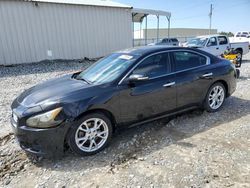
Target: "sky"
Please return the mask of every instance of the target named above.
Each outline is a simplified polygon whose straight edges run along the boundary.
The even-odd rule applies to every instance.
[[[171,28],[209,28],[209,16],[210,4],[213,4],[212,29],[218,29],[219,32],[223,31],[227,32],[248,31],[250,32],[250,0],[114,0],[114,1],[129,5],[135,8],[139,8],[161,10],[168,11],[172,13],[171,20]],[[156,16],[148,16],[148,28],[157,28],[157,20]],[[167,22],[165,17],[160,17],[160,28],[167,28]],[[139,29],[139,24],[135,24],[135,30]]]

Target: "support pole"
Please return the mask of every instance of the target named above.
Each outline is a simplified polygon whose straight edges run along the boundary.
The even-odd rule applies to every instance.
[[[145,45],[147,45],[147,14],[146,16],[145,29]]]
[[[168,24],[168,40],[170,36],[170,20],[171,16],[167,16]]]
[[[133,42],[132,40],[133,44],[133,48],[134,46],[134,22],[132,20],[132,31],[133,29],[132,36],[133,34],[132,38]]]
[[[140,38],[139,42],[139,46],[141,46],[141,38],[142,26],[142,20],[140,23],[140,32],[139,36]]]
[[[210,6],[209,20],[210,18],[209,29],[209,34],[210,36],[211,32],[212,18],[213,6],[213,5],[212,3]]]
[[[159,42],[159,15],[157,15],[157,42]]]

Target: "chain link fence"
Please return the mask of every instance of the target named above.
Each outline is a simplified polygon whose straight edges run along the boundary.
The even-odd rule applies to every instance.
[[[135,47],[138,46],[144,46],[152,43],[156,43],[157,42],[161,40],[163,38],[161,38],[157,41],[157,38],[152,38],[148,39],[134,39],[133,43]],[[186,42],[192,38],[196,37],[194,36],[188,36],[184,37],[169,37],[172,38],[177,38],[180,43],[182,43]]]

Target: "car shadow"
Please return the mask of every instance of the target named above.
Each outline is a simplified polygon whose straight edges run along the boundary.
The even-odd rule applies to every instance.
[[[250,63],[250,59],[242,59],[242,64],[246,63]]]
[[[240,78],[239,76],[238,81],[241,81],[250,80],[250,76],[241,76],[240,74]]]
[[[188,138],[218,126],[225,126],[225,124],[238,119],[249,114],[250,114],[250,101],[233,96],[226,100],[222,108],[219,112],[211,113],[198,109],[178,115],[177,116],[156,121],[139,126],[119,130],[114,136],[112,142],[109,147],[97,154],[96,155],[83,157],[76,155],[69,151],[67,151],[62,159],[43,159],[34,164],[42,168],[58,171],[75,171],[73,172],[95,169],[102,167],[107,167],[111,172],[114,167],[133,160],[139,160],[148,156],[152,153],[174,144],[183,147],[190,148],[197,147],[194,144],[183,141],[186,138]]]

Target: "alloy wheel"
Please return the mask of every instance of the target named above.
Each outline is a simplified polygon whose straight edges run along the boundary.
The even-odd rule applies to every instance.
[[[216,86],[212,88],[209,94],[208,103],[209,101],[209,106],[213,109],[215,110],[219,108],[222,104],[224,100],[225,96],[225,92],[222,86],[218,85],[216,85]]]
[[[108,127],[106,123],[106,122],[99,118],[91,118],[86,120],[78,127],[78,128],[75,134],[75,142],[78,148],[83,151],[86,152],[93,152],[97,150],[103,146],[106,142],[108,138],[109,130],[108,132]]]

